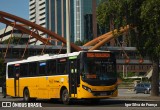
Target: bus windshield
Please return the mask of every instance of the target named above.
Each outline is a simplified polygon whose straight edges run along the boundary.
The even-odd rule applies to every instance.
[[[110,57],[108,58],[85,58],[84,61],[84,71],[82,76],[83,80],[92,85],[109,85],[113,84],[117,81],[116,66],[115,62]]]

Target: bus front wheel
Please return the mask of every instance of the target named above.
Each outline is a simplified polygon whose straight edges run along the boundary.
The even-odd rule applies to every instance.
[[[30,101],[30,97],[29,90],[27,89],[25,89],[23,93],[23,99],[25,102],[29,102]]]
[[[67,105],[70,104],[70,100],[68,91],[69,90],[65,89],[62,91],[61,98],[62,102]]]

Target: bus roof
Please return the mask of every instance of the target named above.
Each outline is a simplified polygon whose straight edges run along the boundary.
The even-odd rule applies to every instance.
[[[109,51],[104,51],[94,50],[92,51],[83,51],[75,52],[67,54],[59,54],[51,55],[47,54],[35,56],[28,57],[27,59],[16,61],[12,62],[8,62],[7,65],[20,63],[29,62],[36,61],[40,61],[41,59],[41,61],[49,59],[53,59],[62,58],[66,57],[77,56],[82,52],[111,52]]]
[[[81,53],[79,52],[72,52],[74,53],[65,54],[61,54],[51,55],[47,54],[35,56],[28,57],[27,59],[16,61],[12,62],[8,62],[7,65],[19,63],[29,62],[43,60],[52,59],[61,58],[73,56],[77,56]]]

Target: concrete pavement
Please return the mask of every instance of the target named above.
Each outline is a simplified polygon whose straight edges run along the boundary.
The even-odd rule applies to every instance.
[[[114,98],[105,99],[100,102],[101,103],[95,104],[90,104],[88,105],[82,102],[77,102],[72,105],[65,105],[59,102],[54,102],[46,100],[38,100],[32,103],[40,103],[42,104],[42,108],[34,108],[22,107],[24,108],[17,107],[13,107],[9,108],[8,106],[7,110],[26,110],[30,109],[39,110],[54,110],[52,109],[59,110],[95,110],[159,110],[160,108],[160,97],[150,97],[149,94],[136,94],[132,91],[128,91],[127,89],[119,89],[119,96]],[[1,107],[1,103],[4,101],[5,102],[13,102],[12,105],[12,107],[14,102],[15,104],[13,105],[20,103],[24,103],[22,98],[14,98],[10,97],[2,98],[2,94],[0,92],[0,110],[6,110],[6,108]],[[147,106],[143,107],[138,107],[139,104],[156,104],[159,106],[157,107],[151,107]],[[131,107],[126,107],[131,104],[132,105],[134,105]]]

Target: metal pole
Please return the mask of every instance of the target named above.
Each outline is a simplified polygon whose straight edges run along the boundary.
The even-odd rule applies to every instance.
[[[51,23],[52,25],[51,16],[52,16],[51,13],[52,15],[51,10],[51,0],[49,0],[49,30],[51,30]]]
[[[55,33],[58,33],[57,28],[58,28],[57,23],[57,0],[55,0]],[[55,42],[55,45],[57,45],[57,43],[56,38],[54,42]]]
[[[69,5],[70,0],[66,0],[66,33],[67,47],[67,53],[70,53],[71,52],[70,45],[70,24],[69,26],[70,22],[70,13],[69,15],[70,11],[69,8],[70,10]]]
[[[125,66],[123,64],[123,79],[125,76],[124,74],[125,70]]]
[[[61,0],[61,20],[62,24],[61,22],[61,28],[62,34],[61,34],[63,38],[64,36],[64,0]],[[62,45],[65,45],[63,43],[62,43]],[[62,46],[62,47],[63,47],[63,46]]]
[[[126,65],[126,79],[128,76],[128,71],[127,68],[128,70],[128,65]]]

